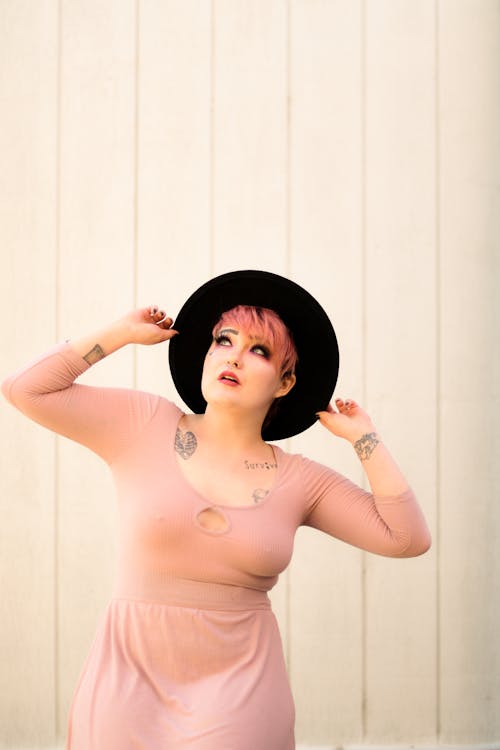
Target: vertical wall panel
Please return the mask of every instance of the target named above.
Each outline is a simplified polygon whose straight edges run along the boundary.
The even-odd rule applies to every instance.
[[[134,227],[135,19],[135,2],[70,2],[62,2],[61,99],[61,196],[59,285],[60,289],[59,326],[60,339],[73,338],[106,325],[132,307],[134,283]],[[60,732],[65,734],[68,706],[80,671],[94,635],[99,617],[110,595],[114,570],[116,535],[114,489],[106,465],[82,447],[60,439],[59,511],[59,632]],[[127,347],[95,366],[80,382],[124,386],[132,385],[132,347]]]
[[[255,268],[286,274],[287,260],[287,105],[287,17],[285,0],[268,3],[263,0],[251,3],[240,0],[216,0],[214,4],[213,155],[213,275],[236,269]],[[285,651],[287,647],[287,589],[288,573],[284,572],[271,594],[274,611],[279,621]]]
[[[26,1],[0,4],[0,93],[1,115],[0,138],[0,217],[2,260],[0,304],[2,325],[1,378],[36,355],[52,342],[55,329],[55,292],[57,107],[57,2],[34,2]],[[0,692],[0,747],[13,747],[55,740],[54,609],[54,438],[40,427],[35,427],[13,410],[2,398],[0,420],[2,430],[0,507],[1,511],[0,550],[1,581]]]
[[[187,3],[171,0],[167,2],[141,2],[138,23],[139,44],[138,159],[138,203],[137,305],[159,303],[174,318],[188,295],[210,276],[211,192],[211,109],[212,28],[211,5],[203,0]],[[138,347],[138,387],[166,395],[183,407],[168,374],[167,344],[153,347]]]
[[[214,35],[214,195],[214,273],[244,267],[283,272],[286,266],[286,164],[287,154],[286,131],[286,38],[287,28],[285,0],[247,2],[243,0],[215,0]]]
[[[293,563],[271,595],[280,624],[297,708],[297,739],[300,747],[496,746],[500,738],[500,672],[498,580],[500,573],[499,373],[498,228],[500,36],[498,0],[211,0],[108,0],[21,0],[0,3],[0,234],[3,265],[0,300],[4,323],[1,358],[2,376],[58,341],[97,329],[136,304],[161,303],[174,317],[187,295],[210,275],[251,266],[286,274],[309,289],[330,313],[339,337],[341,364],[337,393],[363,400],[415,489],[434,533],[434,549],[422,559],[399,561],[369,556],[308,528],[298,532]],[[112,586],[115,564],[116,515],[113,484],[104,464],[91,453],[32,424],[1,403],[1,496],[0,748],[22,748],[63,745],[70,699]],[[142,387],[177,399],[168,374],[168,346],[127,348],[92,368],[81,382]],[[282,446],[330,465],[360,483],[363,475],[352,449],[317,426]]]
[[[498,390],[500,323],[498,298],[500,138],[500,5],[492,0],[451,2],[442,0],[439,5],[440,104],[441,346],[441,485],[442,503],[440,536],[441,540],[441,728],[443,741],[455,744],[471,741],[490,742],[500,737],[500,609],[498,593],[500,570],[500,522],[498,440],[500,435]]]
[[[291,113],[290,225],[292,277],[317,297],[333,321],[339,339],[340,369],[336,393],[361,399],[362,371],[362,196],[361,3],[322,2],[311,3],[298,0],[291,3],[291,47],[290,51]],[[317,531],[304,528],[298,531],[291,571],[290,600],[290,653],[292,685],[297,702],[297,739],[301,742],[338,744],[349,739],[359,739],[362,726],[362,640],[361,553]],[[359,465],[350,446],[317,425],[291,441],[292,449],[330,466],[356,481],[360,481]]]
[[[366,263],[365,272],[366,402],[375,423],[415,491],[429,522],[434,529],[436,494],[436,365],[435,180],[435,17],[433,0],[415,3],[410,0],[366,2],[366,172]],[[402,561],[366,556],[366,742],[412,744],[434,738],[436,730],[436,634],[435,553],[420,559]]]

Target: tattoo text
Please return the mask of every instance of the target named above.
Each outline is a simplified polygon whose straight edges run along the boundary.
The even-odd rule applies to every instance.
[[[277,468],[277,463],[262,462],[258,462],[252,463],[245,459],[244,463],[247,470],[256,469],[273,469]]]

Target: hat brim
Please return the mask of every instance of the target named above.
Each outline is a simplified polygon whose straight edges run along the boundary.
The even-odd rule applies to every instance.
[[[286,278],[266,271],[244,270],[224,274],[208,281],[193,293],[182,307],[173,325],[179,332],[169,343],[169,364],[174,384],[181,398],[194,413],[205,413],[206,403],[201,391],[201,379],[205,356],[212,342],[212,330],[222,313],[238,305],[249,305],[270,308],[278,314],[292,333],[298,353],[298,363],[296,369],[296,384],[283,399],[275,416],[262,432],[263,440],[279,440],[296,435],[311,426],[317,418],[315,413],[326,408],[332,397],[338,376],[339,353],[336,335],[327,314],[311,294],[294,282]]]

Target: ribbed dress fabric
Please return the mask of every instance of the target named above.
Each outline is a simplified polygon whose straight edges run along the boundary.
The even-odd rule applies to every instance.
[[[267,594],[290,561],[296,529],[305,524],[370,552],[396,557],[420,554],[428,544],[428,529],[412,491],[394,497],[375,497],[328,467],[274,446],[278,466],[274,487],[260,504],[247,506],[215,505],[192,489],[179,466],[174,447],[176,429],[183,412],[165,398],[130,389],[104,388],[73,383],[90,366],[65,342],[5,380],[1,388],[12,404],[38,423],[89,448],[107,462],[115,479],[119,524],[119,554],[115,584],[75,690],[69,716],[66,750],[293,750],[295,712],[277,623]],[[205,527],[199,513],[213,507],[224,520],[224,528],[216,532]]]

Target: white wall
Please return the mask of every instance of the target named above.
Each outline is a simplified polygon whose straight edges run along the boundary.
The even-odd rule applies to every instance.
[[[89,331],[136,305],[159,302],[174,316],[187,295],[210,276],[237,268],[256,267],[288,275],[314,293],[332,317],[342,350],[338,394],[351,395],[366,405],[417,493],[433,531],[434,547],[424,558],[397,561],[366,555],[309,529],[299,531],[293,562],[271,596],[282,630],[297,709],[297,740],[305,746],[488,746],[500,741],[500,578],[499,396],[499,265],[500,3],[496,0],[34,0],[0,0],[0,106],[1,368],[3,376],[57,341]],[[95,456],[35,426],[1,402],[0,655],[0,748],[49,747],[64,741],[69,701],[113,580],[116,518],[111,481]],[[85,375],[81,382],[135,386],[177,398],[169,379],[165,348],[123,349]],[[330,464],[361,483],[360,469],[348,446],[337,444],[316,427],[284,446]]]

